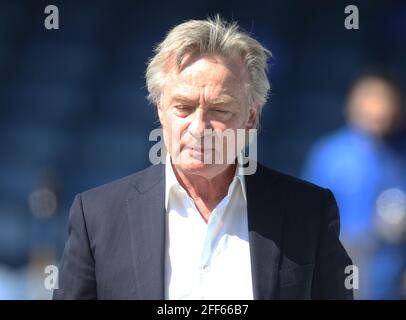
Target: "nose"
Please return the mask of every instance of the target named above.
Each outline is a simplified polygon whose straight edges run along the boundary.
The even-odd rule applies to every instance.
[[[210,125],[206,111],[201,109],[202,108],[197,108],[196,112],[195,110],[194,116],[189,125],[188,130],[192,136],[193,135],[196,138],[200,138],[204,137],[205,133],[204,130],[206,129],[210,129]]]

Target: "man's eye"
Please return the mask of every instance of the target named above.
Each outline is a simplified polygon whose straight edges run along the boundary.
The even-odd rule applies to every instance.
[[[218,109],[215,109],[214,112],[221,114],[228,114],[229,112],[230,111]]]
[[[176,112],[184,113],[182,114],[187,113],[188,113],[192,112],[192,107],[188,106],[184,106],[180,105],[181,106],[177,106],[174,108],[178,111]]]
[[[190,110],[191,110],[191,107],[187,106],[176,106],[176,109],[181,111]]]

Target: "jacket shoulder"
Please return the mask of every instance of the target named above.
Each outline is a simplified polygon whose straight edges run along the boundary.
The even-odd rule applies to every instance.
[[[115,201],[128,198],[131,192],[137,191],[142,192],[160,182],[163,176],[163,165],[152,165],[144,169],[124,177],[99,186],[83,191],[80,195],[83,200],[84,201],[93,203]]]
[[[329,190],[317,185],[278,171],[258,164],[257,181],[253,184],[260,184],[261,186],[258,192],[265,192],[265,194],[278,194],[277,198],[285,203],[287,212],[297,220],[296,218],[300,216],[302,220],[305,216],[309,221],[321,221],[325,220],[330,208],[337,205],[333,193]]]
[[[258,170],[257,174],[260,178],[269,182],[272,184],[276,183],[280,187],[285,189],[285,191],[300,193],[320,195],[325,195],[329,190],[310,182],[301,179],[287,174],[260,164],[258,162]]]

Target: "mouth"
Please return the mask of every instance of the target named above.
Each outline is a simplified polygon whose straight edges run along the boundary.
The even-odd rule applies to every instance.
[[[213,162],[213,158],[215,154],[215,150],[211,148],[210,149],[206,149],[199,147],[186,147],[185,149],[187,156],[195,161],[206,163],[210,163]]]
[[[188,151],[193,154],[202,155],[212,153],[214,152],[214,149],[206,149],[196,148],[198,149],[194,148],[187,148]]]
[[[210,148],[193,147],[192,147],[185,147],[185,149],[195,153],[201,153],[204,154],[202,153],[212,152],[216,150],[212,148]]]

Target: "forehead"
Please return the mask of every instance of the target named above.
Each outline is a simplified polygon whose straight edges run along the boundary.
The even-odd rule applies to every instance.
[[[220,56],[206,55],[195,57],[186,56],[183,60],[180,68],[172,67],[168,72],[165,86],[173,92],[187,94],[197,94],[197,91],[207,90],[214,94],[226,91],[232,93],[241,91],[241,87],[247,79],[247,74],[244,66],[239,59],[224,58]]]

